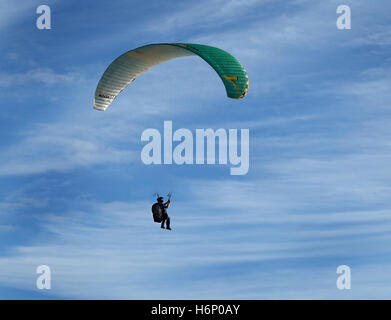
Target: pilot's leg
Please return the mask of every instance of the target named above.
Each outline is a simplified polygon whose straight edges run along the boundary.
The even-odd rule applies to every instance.
[[[167,216],[166,221],[166,229],[171,230],[170,225],[170,218],[171,217]]]
[[[161,228],[165,228],[164,225],[165,222],[167,218],[167,214],[163,214],[162,218],[161,227]],[[167,226],[169,226],[169,224],[167,221]]]

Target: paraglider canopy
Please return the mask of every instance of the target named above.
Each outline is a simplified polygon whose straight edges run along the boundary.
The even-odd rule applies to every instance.
[[[94,108],[98,110],[104,111],[120,93],[125,88],[144,72],[156,65],[169,60],[180,57],[197,55],[206,61],[217,73],[220,77],[225,87],[228,97],[238,99],[242,98],[246,95],[248,88],[248,77],[246,71],[237,59],[227,52],[218,48],[210,46],[198,44],[178,43],[164,43],[160,44],[149,44],[124,53],[112,62],[106,70],[101,78],[95,91]]]

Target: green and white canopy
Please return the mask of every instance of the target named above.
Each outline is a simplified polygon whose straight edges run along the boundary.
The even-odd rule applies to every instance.
[[[120,92],[124,89],[138,77],[152,67],[166,61],[180,57],[197,55],[203,59],[215,70],[222,80],[225,87],[228,97],[238,99],[242,98],[246,95],[248,88],[248,77],[246,71],[237,59],[227,52],[223,50],[211,46],[196,44],[174,43],[165,43],[161,44],[149,44],[124,53],[112,62],[106,70],[101,78],[95,91],[94,108],[98,110],[105,111]]]

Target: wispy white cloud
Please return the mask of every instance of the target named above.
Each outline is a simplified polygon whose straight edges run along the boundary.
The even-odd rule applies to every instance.
[[[216,27],[227,24],[229,24],[233,17],[242,16],[256,9],[260,10],[262,5],[272,2],[269,0],[251,0],[245,1],[241,0],[233,1],[235,0],[224,1],[220,0],[206,1],[204,0],[191,3],[184,3],[178,7],[179,9],[171,12],[160,17],[158,22],[154,21],[149,28],[154,32],[166,32],[181,28],[193,26],[204,26],[212,25]]]
[[[50,86],[51,85],[59,84],[70,83],[74,84],[81,81],[81,75],[76,72],[70,72],[61,74],[56,72],[51,69],[47,68],[38,68],[22,73],[13,73],[15,74],[7,73],[0,73],[0,87],[10,87],[23,85],[32,81],[42,84]]]
[[[28,12],[35,12],[34,1],[29,0],[25,1],[19,5],[15,5],[14,1],[7,0],[3,0],[0,5],[0,31],[11,27],[23,17],[25,17]]]
[[[16,247],[12,251],[12,255],[0,258],[0,283],[26,290],[33,290],[36,265],[47,264],[52,268],[53,276],[51,294],[68,298],[172,298],[251,298],[274,297],[265,288],[280,279],[281,272],[287,274],[299,273],[304,276],[310,269],[284,268],[268,269],[269,280],[265,280],[265,266],[306,259],[318,261],[332,257],[336,262],[326,262],[318,268],[311,267],[311,274],[316,275],[311,281],[311,294],[299,284],[300,276],[290,283],[284,281],[284,286],[290,288],[291,293],[279,294],[280,299],[294,293],[302,298],[330,297],[334,295],[331,290],[323,291],[317,287],[323,276],[335,283],[335,267],[349,259],[363,258],[367,255],[387,255],[387,247],[378,247],[378,242],[389,242],[390,218],[386,211],[335,212],[319,215],[294,214],[289,218],[289,207],[283,212],[266,212],[255,199],[242,208],[231,206],[236,199],[219,203],[218,209],[202,195],[193,192],[191,201],[174,202],[170,211],[173,219],[174,231],[161,230],[158,224],[153,223],[149,210],[150,204],[146,201],[133,202],[89,203],[89,210],[73,211],[63,215],[49,214],[39,216],[43,230],[51,235],[51,239],[44,244],[40,243]],[[355,292],[355,296],[365,296],[365,292],[371,288],[384,289],[384,284],[367,283],[362,289]],[[230,198],[236,195],[240,198],[243,184],[234,183],[232,193],[223,193]],[[238,264],[242,265],[242,274],[230,273],[229,268]],[[357,279],[358,270],[371,270],[371,265],[362,265],[354,271]],[[245,264],[258,264],[264,267],[246,269]],[[195,201],[197,208],[186,211]],[[365,272],[356,283],[366,280]],[[257,195],[246,193],[246,200]],[[205,182],[214,191],[216,185]],[[221,274],[217,278],[212,274],[221,270]],[[226,186],[225,182],[215,182],[220,186]],[[254,214],[257,210],[258,220]],[[208,288],[213,284],[214,290]],[[211,196],[217,197],[209,191]]]
[[[41,3],[37,3],[37,1],[31,0],[26,0],[16,6],[14,1],[8,0],[2,0],[0,4],[0,32],[3,32],[11,30],[19,23],[26,21],[30,22],[31,29],[36,27],[36,25],[34,17],[38,18],[38,14],[36,14],[36,10]],[[62,1],[60,0],[51,0],[47,5],[54,6]],[[30,18],[33,17],[33,19]]]
[[[22,197],[15,200],[13,199],[12,201],[0,202],[0,210],[4,212],[3,210],[14,210],[24,208],[30,208],[32,207],[37,208],[41,208],[46,206],[47,202],[44,200],[39,200],[32,198],[26,198]]]
[[[371,29],[366,32],[368,33],[361,37],[355,37],[355,38],[351,40],[346,42],[345,45],[348,45],[353,47],[372,46],[390,46],[391,44],[391,29],[390,27],[386,25],[381,25],[383,26],[376,26],[376,30]]]
[[[0,169],[0,175],[13,175],[41,173],[54,170],[57,171],[67,171],[77,167],[85,167],[102,163],[131,162],[135,157],[131,150],[111,147],[105,143],[105,139],[100,137],[105,131],[92,130],[91,126],[88,128],[81,125],[73,125],[64,122],[60,124],[53,124],[41,125],[29,132],[24,132],[22,140],[18,143],[3,150]]]

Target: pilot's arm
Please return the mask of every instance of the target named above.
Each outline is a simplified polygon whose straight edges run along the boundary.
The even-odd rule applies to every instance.
[[[167,208],[168,208],[170,204],[170,200],[168,200],[165,204],[164,202],[164,207]]]

